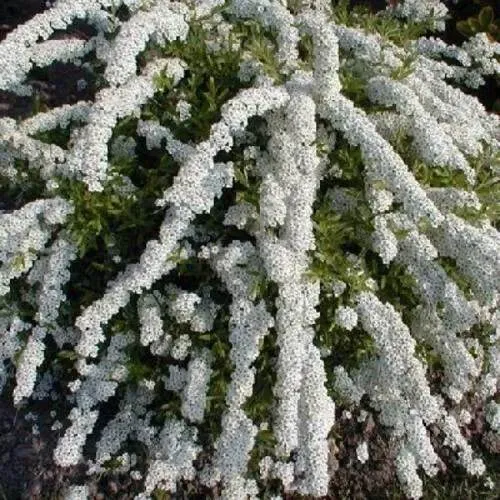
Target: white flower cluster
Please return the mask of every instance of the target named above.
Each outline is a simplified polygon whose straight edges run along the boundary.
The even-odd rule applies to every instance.
[[[448,166],[453,169],[462,170],[465,174],[469,182],[473,183],[475,179],[475,172],[468,164],[467,160],[450,138],[440,127],[436,119],[426,112],[413,92],[402,83],[391,80],[386,77],[375,77],[369,80],[367,88],[367,95],[374,103],[382,104],[388,107],[393,106],[403,115],[409,117],[410,127],[408,131],[414,139],[414,146],[422,159],[430,165],[443,166]]]
[[[476,66],[476,70],[481,76],[486,75],[500,75],[500,64],[498,57],[500,54],[500,43],[492,41],[489,39],[486,33],[482,32],[475,35],[462,44],[462,48],[470,57],[474,66]],[[484,83],[480,80],[480,84]]]
[[[185,162],[194,151],[193,147],[176,139],[170,130],[161,126],[158,122],[152,121],[146,121],[138,120],[137,131],[138,135],[146,137],[146,146],[148,149],[161,148],[162,140],[166,139],[166,145],[165,149],[169,152],[176,161]],[[182,76],[184,70],[180,60],[179,61],[179,65],[180,75]]]
[[[12,118],[4,118],[0,120],[0,144],[3,150],[5,165],[2,169],[7,177],[16,182],[16,171],[13,167],[13,164],[16,159],[28,161],[28,168],[39,171],[41,176],[45,180],[50,180],[59,170],[60,165],[64,162],[67,153],[60,147],[54,144],[47,144],[39,140],[29,137],[19,125]]]
[[[423,107],[437,119],[444,131],[450,135],[458,148],[466,155],[477,155],[483,152],[485,143],[498,147],[498,136],[496,132],[500,123],[498,117],[491,113],[486,113],[483,107],[469,100],[469,96],[464,95],[452,87],[446,85],[429,70],[427,63],[423,62],[414,73],[404,81],[409,85],[418,97]]]
[[[369,457],[369,455],[368,446],[366,441],[364,441],[358,445],[356,449],[356,455],[358,460],[363,464],[368,461]]]
[[[152,77],[164,70],[168,73],[171,66],[176,68],[175,61],[157,59],[144,68],[141,75],[131,77],[119,87],[104,88],[96,96],[95,102],[88,114],[86,125],[75,134],[73,146],[66,158],[66,162],[61,168],[69,175],[81,175],[91,191],[102,191],[108,167],[108,142],[111,138],[113,129],[119,119],[134,113],[154,95],[155,88]]]
[[[257,160],[263,178],[260,193],[260,228],[257,234],[258,247],[268,276],[279,285],[279,294],[276,301],[277,313],[276,318],[277,342],[280,348],[277,369],[277,378],[274,393],[278,401],[273,431],[278,441],[277,454],[285,457],[296,449],[295,474],[302,479],[286,488],[296,490],[302,494],[325,495],[328,489],[327,457],[328,453],[327,435],[334,421],[334,404],[327,395],[325,385],[326,378],[319,350],[312,344],[313,332],[310,326],[317,317],[316,305],[319,299],[319,282],[312,283],[302,276],[308,265],[307,251],[315,248],[311,217],[316,190],[319,184],[320,160],[312,143],[316,137],[315,106],[310,89],[300,87],[301,77],[298,73],[287,85],[291,96],[290,101],[283,111],[273,113],[269,119],[272,130],[267,153]],[[266,226],[281,226],[279,239],[266,233]],[[325,87],[331,85],[331,78],[318,71],[318,78]]]
[[[206,396],[208,385],[212,372],[211,365],[211,352],[205,349],[197,355],[192,356],[188,366],[186,385],[182,394],[182,404],[181,411],[183,416],[190,421],[199,423],[203,422],[206,400]]]
[[[335,384],[335,389],[339,393],[341,397],[345,399],[347,403],[352,404],[359,404],[361,399],[364,395],[364,391],[356,385],[347,372],[343,366],[340,365],[334,368]]]
[[[436,57],[443,56],[455,59],[464,66],[471,66],[471,59],[467,51],[462,48],[452,45],[446,43],[441,39],[433,37],[421,37],[414,42],[414,47],[417,52],[432,57]]]
[[[160,239],[149,241],[140,259],[140,263],[130,266],[110,284],[104,296],[89,306],[76,321],[76,326],[82,330],[82,337],[76,350],[83,356],[96,356],[98,343],[104,339],[101,325],[105,324],[130,300],[130,292],[138,293],[143,289],[149,289],[154,282],[176,266],[172,260],[164,260],[176,250],[179,241],[186,233],[192,220],[196,214],[210,210],[216,196],[220,196],[223,187],[231,185],[232,179],[232,169],[230,165],[213,163],[213,156],[222,149],[227,149],[232,142],[232,136],[245,127],[250,117],[281,106],[288,98],[287,92],[281,88],[272,87],[264,89],[250,89],[241,91],[239,95],[224,105],[222,110],[223,120],[212,126],[211,138],[199,144],[181,166],[172,186],[166,191],[162,199],[157,200],[157,205],[163,206],[168,202],[172,203],[159,230]]]
[[[91,433],[98,416],[99,412],[95,410],[87,412],[75,407],[71,411],[68,418],[72,423],[58,443],[57,447],[54,453],[54,460],[57,465],[64,467],[77,464],[81,458],[82,450],[87,438],[87,435]]]
[[[30,396],[35,385],[37,374],[37,369],[42,363],[44,359],[45,344],[44,339],[46,335],[46,329],[37,326],[33,330],[26,344],[21,353],[16,370],[16,386],[13,392],[13,398],[14,404],[18,404],[24,398]]]
[[[104,470],[101,466],[114,455],[119,451],[123,444],[129,436],[133,436],[143,424],[142,418],[146,413],[146,406],[152,402],[154,394],[151,385],[142,381],[137,388],[127,390],[124,398],[121,402],[119,411],[107,424],[102,431],[99,440],[96,445],[96,454],[95,463],[90,463],[88,473],[101,472]]]
[[[497,59],[500,52],[500,43],[490,40],[486,33],[481,32],[468,39],[460,47],[449,45],[438,39],[431,37],[418,39],[414,43],[414,48],[417,53],[425,55],[433,61],[426,60],[432,70],[475,90],[485,83],[484,76],[496,75],[500,74],[500,64]],[[456,66],[442,60],[443,57],[456,60],[460,65]]]
[[[7,214],[0,214],[0,260],[2,264],[0,268],[0,296],[8,294],[10,281],[20,276],[29,270],[33,265],[39,252],[44,248],[52,233],[52,226],[64,223],[68,215],[72,212],[73,208],[69,202],[61,198],[53,198],[34,201],[25,205],[20,209]]]
[[[113,457],[120,461],[120,470],[145,483],[136,500],[148,500],[155,489],[175,492],[181,480],[217,487],[225,499],[259,498],[260,479],[280,479],[284,493],[317,497],[329,495],[329,434],[335,420],[335,405],[327,391],[329,347],[318,347],[317,331],[321,293],[334,302],[335,332],[350,336],[362,330],[374,341],[376,354],[363,358],[357,368],[333,367],[334,387],[340,403],[354,412],[364,394],[398,447],[395,470],[409,498],[423,495],[419,468],[432,477],[440,461],[427,429],[435,425],[470,474],[481,475],[486,469],[458,427],[471,419],[465,404],[472,390],[486,407],[486,418],[493,431],[499,432],[499,406],[494,399],[500,379],[500,238],[492,220],[481,176],[496,175],[494,162],[476,168],[476,158],[498,152],[500,119],[445,79],[478,86],[486,75],[499,74],[498,47],[481,34],[457,48],[433,38],[421,38],[407,48],[399,47],[380,36],[333,22],[331,1],[234,0],[224,7],[222,0],[60,0],[12,32],[0,44],[0,90],[29,95],[27,76],[32,67],[62,61],[78,65],[92,53],[104,70],[94,99],[51,109],[22,121],[0,119],[0,176],[23,197],[29,173],[39,175],[45,184],[41,198],[11,205],[10,193],[0,215],[0,391],[15,372],[14,403],[55,394],[60,367],[57,362],[37,378],[51,334],[59,350],[70,344],[78,376],[69,383],[70,422],[53,455],[57,465],[70,466],[82,461],[83,446],[101,418],[100,405],[116,395],[118,411],[101,427],[94,460],[87,460],[89,474],[105,473],[105,463]],[[111,183],[126,202],[141,199],[141,180],[143,143],[151,156],[169,154],[180,168],[169,184],[154,185],[156,199],[147,200],[164,219],[137,259],[121,267],[98,298],[73,314],[72,297],[65,297],[64,288],[75,276],[69,266],[78,259],[68,219],[77,203],[52,193],[71,192],[75,183],[87,189],[82,198],[89,203]],[[164,77],[180,88],[197,71],[180,58],[160,59],[163,46],[186,44],[191,24],[200,16],[210,38],[199,42],[214,59],[227,50],[234,19],[260,25],[259,36],[275,35],[280,85],[268,73],[268,64],[246,51],[235,76],[244,87],[220,106],[220,117],[203,139],[184,142],[145,106],[152,102]],[[325,200],[337,214],[355,216],[362,200],[374,231],[355,227],[363,248],[361,255],[346,253],[347,276],[312,279],[309,273],[316,246],[313,219],[316,202]],[[208,346],[219,334],[220,295],[227,294],[229,357],[220,433],[210,444],[214,452],[209,457],[198,440],[213,414],[208,392],[213,377],[223,374]],[[381,258],[383,272],[397,264],[412,278],[417,304],[407,315],[379,297],[385,285],[365,270],[363,257],[372,250]],[[257,367],[263,359],[276,375],[269,417],[260,427],[245,410],[260,382]],[[419,22],[429,20],[440,30],[447,9],[437,0],[401,0],[387,12]],[[198,222],[212,217],[236,182],[233,155],[241,154],[257,187],[249,199],[237,193],[213,229]],[[330,166],[332,153],[345,141],[352,150],[359,148],[363,169],[360,187],[345,182],[342,161]],[[196,275],[185,289],[170,282],[178,263],[193,258],[208,262],[210,279],[196,288]],[[427,169],[445,168],[466,176],[467,187],[439,187],[416,179],[419,165]],[[431,393],[424,360],[415,353],[418,342],[438,356],[445,374],[438,391]],[[249,464],[261,431],[271,431],[276,444],[260,461],[260,478],[249,475]],[[81,18],[97,31],[87,40],[50,38]],[[181,91],[173,123],[199,120],[197,102]],[[342,88],[352,71],[377,111],[367,111]],[[155,427],[158,397],[165,392],[181,405]],[[417,165],[407,164],[392,145],[398,137],[410,138]],[[137,349],[154,359],[147,379],[133,370]],[[128,439],[140,441],[147,448],[148,468],[126,449]],[[70,134],[64,147],[38,137],[59,127]],[[312,46],[312,61],[301,61],[298,42],[307,35]],[[249,125],[254,116],[265,122],[265,148]],[[394,75],[416,53],[409,75],[395,80]],[[365,440],[355,449],[362,465],[370,459]],[[86,486],[73,486],[66,498],[86,498]],[[262,282],[274,290],[273,304],[259,294]],[[480,341],[473,329],[492,326],[496,331]],[[278,355],[269,361],[263,346],[273,341]],[[134,122],[135,135],[116,126],[124,119]],[[228,234],[248,235],[229,241],[217,233],[225,226]],[[115,265],[123,258],[116,245],[110,253]],[[457,215],[470,210],[482,215],[473,220]],[[115,171],[115,159],[134,171]],[[458,406],[447,412],[442,394]],[[455,59],[461,67],[442,61],[442,57]],[[332,173],[333,185],[321,181]]]
[[[500,434],[500,404],[495,402],[496,401],[492,401],[487,405],[486,414],[486,418],[488,422],[491,427],[496,433]]]
[[[37,298],[38,311],[34,318],[37,324],[23,349],[17,364],[16,375],[16,386],[13,393],[14,403],[19,403],[22,399],[31,395],[35,385],[37,374],[37,368],[43,363],[45,346],[44,341],[46,335],[49,330],[60,347],[65,342],[66,336],[56,322],[60,305],[65,297],[61,288],[70,278],[70,274],[67,268],[69,264],[76,256],[76,247],[65,238],[63,233],[51,247],[49,256],[36,261],[28,277],[28,283],[33,284],[40,281],[41,285]]]
[[[423,303],[415,312],[415,317],[412,327],[412,333],[418,338],[423,338],[432,345],[435,350],[442,358],[448,385],[446,391],[450,397],[458,402],[470,387],[471,381],[478,376],[481,368],[470,353],[465,344],[457,334],[469,329],[479,321],[480,317],[478,304],[467,300],[463,293],[449,277],[445,271],[436,260],[438,254],[435,248],[427,238],[413,228],[410,232],[400,243],[400,249],[397,260],[405,265],[407,270],[416,279],[416,290],[420,295]],[[439,308],[439,302],[444,306],[440,312]]]
[[[0,318],[0,393],[3,389],[8,377],[8,373],[6,369],[5,363],[14,357],[22,345],[20,340],[18,337],[18,333],[31,328],[32,324],[22,321],[17,315],[13,315],[11,319],[5,318]]]
[[[104,76],[112,86],[122,85],[136,74],[137,60],[138,54],[144,50],[149,39],[153,39],[158,44],[177,39],[184,40],[189,29],[187,19],[189,11],[186,5],[179,2],[171,2],[167,0],[158,0],[150,9],[140,11],[129,20],[121,25],[118,35],[114,38],[106,55],[107,64]]]
[[[472,288],[478,299],[487,303],[494,303],[498,300],[500,277],[500,237],[498,232],[488,221],[481,227],[477,227],[467,222],[463,219],[453,214],[447,214],[445,219],[437,231],[437,236],[433,241],[440,255],[455,259],[459,270],[470,279]]]
[[[196,306],[201,302],[201,298],[195,293],[186,292],[181,290],[172,290],[174,293],[174,298],[168,302],[169,314],[179,323],[189,322],[192,318],[196,310]],[[171,287],[168,287],[167,293],[171,291]]]
[[[177,337],[173,343],[170,354],[174,359],[179,360],[184,360],[188,356],[190,348],[191,348],[192,344],[190,337],[186,334],[183,334]]]
[[[44,11],[18,27],[6,37],[0,46],[0,61],[4,69],[0,78],[0,89],[12,91],[19,95],[30,95],[32,91],[31,86],[21,84],[38,57],[38,63],[49,64],[61,56],[66,59],[71,59],[85,53],[86,49],[80,41],[55,41],[38,43],[40,39],[47,40],[55,30],[65,30],[74,20],[88,18],[89,21],[98,20],[102,7],[108,7],[112,4],[112,0],[59,0],[53,7]],[[39,47],[49,43],[45,50]],[[42,57],[41,49],[46,55]],[[88,41],[89,47],[92,42]],[[50,46],[52,50],[47,50]],[[72,52],[77,52],[73,56]]]
[[[316,346],[309,344],[303,360],[303,375],[298,416],[299,422],[298,445],[298,452],[294,470],[295,476],[300,478],[297,482],[297,491],[303,495],[324,496],[328,491],[328,486],[330,479],[328,467],[329,449],[327,438],[335,419],[335,405],[328,395],[326,388],[326,375],[320,353]]]
[[[77,257],[77,251],[76,247],[69,239],[67,234],[61,232],[51,247],[49,255],[36,261],[28,276],[27,281],[32,285],[38,282],[40,283],[40,289],[37,297],[38,311],[34,318],[40,325],[53,327],[57,319],[59,307],[65,298],[62,288],[70,279],[69,265]]]
[[[293,24],[294,18],[287,8],[278,2],[274,2],[270,0],[237,0],[232,2],[230,12],[240,19],[253,19],[257,20],[266,28],[272,28],[276,30],[278,34],[277,38],[278,48],[277,57],[279,61],[284,63],[286,68],[293,69],[297,66],[299,34],[297,28]]]
[[[263,300],[255,306],[249,298],[253,282],[250,272],[256,272],[260,266],[255,247],[249,243],[235,242],[222,249],[215,247],[205,247],[202,251],[202,255],[206,256],[232,295],[230,329],[231,352],[230,357],[234,367],[226,397],[227,409],[222,418],[222,432],[216,443],[216,452],[211,466],[205,470],[205,480],[209,485],[221,480],[223,486],[223,497],[228,498],[243,498],[247,495],[255,496],[256,492],[256,483],[245,479],[249,457],[258,429],[244,413],[242,406],[251,395],[255,377],[255,369],[252,365],[258,356],[262,340],[274,323],[272,317],[267,311]]]
[[[243,201],[239,203],[231,206],[227,211],[225,215],[224,224],[230,226],[228,225],[233,225],[240,229],[244,229],[247,224],[251,221],[259,219],[256,208],[253,204]]]
[[[412,489],[420,492],[417,496],[421,495],[421,482],[416,474],[416,467],[421,466],[428,475],[434,475],[437,471],[438,458],[432,446],[424,424],[435,422],[441,418],[442,412],[440,401],[432,395],[426,379],[424,366],[414,355],[415,342],[408,329],[392,306],[381,303],[373,293],[362,292],[358,297],[357,311],[363,328],[374,338],[378,349],[378,358],[367,361],[356,371],[355,384],[369,394],[374,407],[380,411],[380,418],[383,423],[393,428],[394,435],[403,441],[400,452],[401,463],[398,467],[398,473],[405,483],[410,483],[408,477],[412,477],[415,484]],[[404,468],[414,464],[413,472]]]
[[[67,128],[70,122],[74,121],[83,123],[87,121],[89,112],[91,108],[91,103],[87,101],[80,101],[72,105],[66,104],[56,108],[53,108],[45,112],[39,113],[25,120],[19,124],[21,131],[28,135],[32,135],[36,133],[44,132],[55,129],[56,127]]]
[[[445,28],[445,17],[448,12],[448,10],[444,3],[439,0],[400,0],[394,5],[387,8],[392,9],[396,15],[403,17],[416,22],[431,21],[433,22],[433,26],[436,30],[443,31]]]
[[[144,294],[139,298],[138,305],[138,313],[140,324],[140,341],[142,345],[147,346],[151,345],[150,349],[153,354],[160,355],[166,355],[170,347],[172,341],[171,336],[164,331],[160,306],[162,305],[163,297],[158,293]]]
[[[195,477],[195,470],[193,466],[193,461],[200,451],[200,446],[195,444],[197,433],[195,428],[189,427],[181,420],[171,420],[167,419],[158,437],[158,441],[154,443],[152,449],[153,459],[150,465],[145,481],[145,494],[150,495],[156,487],[165,490],[175,492],[177,488],[177,483],[180,479],[191,480]],[[138,500],[144,498],[143,494],[134,497]]]
[[[354,308],[349,307],[341,306],[337,308],[336,313],[335,319],[337,324],[342,327],[350,331],[357,325],[358,319],[357,313]]]
[[[170,365],[168,369],[169,369],[169,373],[168,377],[163,377],[164,386],[167,391],[172,391],[178,393],[182,391],[186,384],[187,378],[187,370],[180,367],[176,365]]]
[[[81,486],[77,485],[69,487],[65,493],[64,500],[87,500],[89,495],[89,491],[86,485]]]
[[[344,133],[349,142],[353,146],[359,146],[365,163],[367,181],[383,181],[389,190],[393,193],[395,201],[403,203],[405,213],[409,215],[413,220],[417,221],[424,217],[428,217],[433,225],[439,224],[443,217],[437,208],[426,195],[425,191],[410,172],[403,161],[386,140],[376,131],[376,127],[369,120],[363,110],[355,108],[353,104],[343,96],[339,96],[326,110],[325,116],[333,122],[335,127]]]
[[[191,104],[184,100],[179,100],[179,101],[176,106],[176,110],[179,115],[179,119],[180,121],[184,121],[190,118],[190,114]]]
[[[79,361],[77,368],[83,379],[78,378],[70,385],[76,404],[71,411],[69,417],[73,424],[66,430],[64,435],[59,441],[54,453],[54,459],[57,464],[64,467],[77,464],[81,457],[82,448],[85,444],[87,435],[91,433],[100,411],[94,408],[101,402],[106,401],[114,395],[119,382],[123,380],[127,373],[124,363],[127,359],[123,349],[131,342],[131,335],[115,334],[112,338],[105,357],[97,364],[87,364],[83,359]]]
[[[65,63],[72,62],[78,65],[81,58],[94,49],[93,39],[88,42],[84,40],[76,39],[70,40],[51,40],[35,45],[31,57],[32,63],[36,66],[45,67],[55,60]]]
[[[444,444],[457,451],[460,463],[467,471],[470,475],[481,475],[485,472],[486,468],[482,459],[473,457],[473,450],[461,432],[458,423],[454,417],[450,415],[443,418],[442,429],[445,435],[445,439]]]

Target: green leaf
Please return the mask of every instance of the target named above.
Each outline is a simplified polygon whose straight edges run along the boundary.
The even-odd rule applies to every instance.
[[[57,355],[58,358],[65,359],[74,360],[78,359],[78,355],[76,352],[68,350],[61,350]]]
[[[479,22],[478,20],[473,18],[469,18],[468,20],[468,24],[471,30],[472,34],[475,34],[481,31],[481,27]]]
[[[12,266],[16,271],[20,271],[24,268],[25,264],[25,255],[21,253],[18,253],[12,260]]]
[[[478,16],[479,23],[483,31],[487,31],[489,26],[494,20],[494,12],[491,6],[487,6],[483,8],[482,8]]]

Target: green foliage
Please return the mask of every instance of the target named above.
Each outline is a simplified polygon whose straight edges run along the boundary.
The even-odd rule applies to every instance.
[[[2,194],[1,205],[5,208],[11,208],[15,210],[19,209],[26,203],[38,199],[42,193],[44,195],[45,187],[44,182],[40,175],[39,171],[28,167],[28,162],[17,159],[13,162],[16,173],[13,181],[0,174],[0,189]]]
[[[464,20],[460,20],[456,22],[456,27],[459,33],[468,38],[482,32],[486,33],[491,41],[500,42],[500,18],[496,16],[494,2],[474,1],[474,3],[478,4],[477,13]],[[479,7],[483,4],[482,8]]]
[[[411,53],[404,58],[402,65],[392,71],[390,75],[392,79],[397,80],[402,80],[412,74],[414,70],[414,64],[418,58],[416,54]]]
[[[208,136],[211,124],[219,120],[221,106],[241,89],[250,86],[242,83],[237,76],[244,53],[248,53],[262,64],[262,69],[279,83],[283,81],[275,57],[276,43],[271,33],[267,32],[255,21],[236,21],[224,47],[216,51],[210,50],[209,43],[213,34],[197,20],[190,25],[190,29],[186,42],[175,41],[160,50],[160,55],[164,57],[180,57],[187,65],[186,75],[174,89],[170,79],[163,76],[157,77],[156,84],[158,91],[151,103],[147,105],[142,118],[155,118],[170,129],[178,139],[184,142],[205,140]],[[191,105],[191,117],[182,122],[177,121],[175,106],[181,97]],[[156,55],[159,49],[149,49],[143,56],[145,61]]]
[[[252,171],[252,163],[242,159],[233,162],[235,183],[236,190],[235,201],[238,203],[243,201],[251,204],[255,206],[258,211],[260,194],[259,190],[260,186],[260,180]]]
[[[153,169],[145,162],[138,164],[132,159],[117,159],[111,166],[111,171],[117,175],[106,184],[102,192],[89,192],[82,181],[58,178],[59,187],[57,193],[73,202],[74,211],[69,217],[68,228],[82,257],[90,250],[98,250],[100,241],[109,249],[115,248],[132,257],[135,250],[153,237],[155,229],[161,220],[159,212],[152,201],[160,196],[163,190],[170,185],[172,179],[177,171],[177,167],[171,158],[166,155],[155,161],[154,156],[145,154],[148,160],[157,166]],[[138,189],[134,194],[122,194],[119,187],[124,184],[120,175],[127,175]],[[134,234],[137,227],[144,228],[141,234]],[[135,242],[134,247],[129,244]]]
[[[170,493],[167,492],[158,488],[156,488],[152,493],[154,500],[170,500],[171,496]]]
[[[275,80],[276,84],[284,83],[284,77],[282,73],[283,63],[278,63],[276,56],[277,46],[274,34],[265,29],[256,21],[247,20],[236,25],[235,33],[243,50],[250,53],[254,59],[260,62],[265,73]]]
[[[48,144],[54,144],[62,148],[67,148],[68,143],[70,136],[70,131],[69,127],[63,128],[59,126],[54,129],[49,131],[37,133],[32,137]]]
[[[302,34],[298,44],[298,51],[301,65],[301,69],[306,70],[311,70],[313,66],[313,56],[314,58],[313,49],[313,43],[312,36],[308,34]]]
[[[478,217],[487,218],[497,230],[500,230],[500,152],[494,151],[491,146],[485,146],[483,152],[478,157],[469,159],[469,163],[475,170],[477,174],[477,182],[474,189],[482,205],[482,207],[478,214]]]
[[[366,5],[356,5],[352,7],[349,0],[337,0],[332,2],[333,6],[332,19],[335,23],[360,28],[369,33],[378,34],[387,40],[401,46],[407,45],[409,40],[413,40],[423,35],[432,30],[432,21],[420,22],[413,22],[396,18],[385,11],[375,13]]]
[[[211,123],[220,119],[220,107],[225,101],[234,96],[241,86],[237,76],[240,59],[240,51],[229,49],[214,53],[210,52],[206,43],[209,39],[210,33],[202,27],[200,22],[192,22],[187,40],[183,42],[177,40],[160,49],[149,48],[143,56],[145,60],[158,55],[165,57],[177,57],[183,60],[187,65],[186,75],[180,83],[173,89],[171,80],[160,76],[156,81],[158,91],[154,99],[144,108],[143,119],[158,119],[162,125],[167,126],[179,140],[184,142],[204,140],[208,137]],[[181,97],[191,105],[191,117],[180,124],[177,119],[176,104]]]

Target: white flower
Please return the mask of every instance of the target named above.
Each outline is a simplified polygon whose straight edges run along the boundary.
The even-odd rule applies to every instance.
[[[368,446],[366,441],[364,441],[358,445],[356,449],[356,455],[358,460],[363,464],[369,459]]]
[[[181,479],[188,480],[192,480],[195,474],[195,470],[193,466],[193,462],[200,451],[200,447],[196,443],[197,432],[195,428],[187,427],[181,420],[173,420],[167,419],[158,437],[158,441],[153,444],[152,451],[154,457],[148,470],[144,483],[145,493],[149,495],[158,486],[168,491],[172,492],[176,491],[177,482]]]
[[[81,486],[77,485],[75,486],[70,486],[65,493],[64,500],[87,500],[89,496],[89,491],[86,485]]]
[[[44,355],[45,345],[43,341],[46,334],[46,330],[36,326],[32,334],[22,352],[17,365],[16,374],[16,386],[13,392],[13,398],[14,404],[18,404],[24,398],[29,397],[32,393],[35,385],[37,374],[37,369],[42,363],[44,359]]]
[[[500,434],[500,404],[492,401],[488,405],[486,411],[486,418],[491,427],[495,432]]]
[[[170,354],[173,358],[178,360],[182,360],[186,358],[189,352],[192,342],[188,335],[183,334],[174,340],[171,349]]]
[[[227,210],[224,220],[224,225],[234,225],[239,229],[243,229],[247,223],[251,220],[257,219],[257,211],[255,206],[248,202],[244,201],[232,206]]]
[[[195,313],[196,307],[201,301],[201,298],[197,294],[183,291],[176,291],[172,288],[168,288],[166,292],[172,291],[176,296],[168,305],[171,316],[179,323],[189,322]]]
[[[183,416],[192,422],[202,423],[203,419],[206,401],[206,395],[212,371],[210,364],[211,360],[210,352],[205,350],[191,358],[188,366],[186,386],[184,388],[182,395],[182,401],[181,412]]]
[[[159,0],[148,10],[140,11],[129,20],[121,25],[118,35],[113,40],[106,56],[107,64],[104,75],[111,85],[118,85],[123,84],[136,73],[136,59],[138,54],[145,49],[147,41],[151,39],[158,43],[163,43],[177,39],[184,40],[189,29],[186,19],[189,11],[186,6],[180,3],[173,4],[165,0]]]
[[[332,284],[332,290],[335,297],[339,297],[344,292],[347,287],[346,283],[340,280],[335,280]]]
[[[68,417],[72,422],[70,428],[66,430],[65,434],[59,441],[57,447],[54,452],[54,460],[57,465],[64,467],[77,464],[81,457],[81,452],[86,440],[87,436],[92,430],[97,419],[98,411],[84,412],[76,408],[74,408]]]
[[[176,110],[179,115],[179,119],[180,121],[184,121],[190,118],[190,114],[191,104],[184,100],[179,100],[179,101],[176,106]]]
[[[401,0],[396,5],[391,8],[397,16],[399,16],[410,19],[415,22],[420,22],[432,20],[434,28],[440,31],[443,31],[445,27],[444,19],[448,11],[447,7],[439,0]]]
[[[350,331],[357,325],[358,319],[357,313],[354,309],[350,307],[341,306],[337,308],[335,315],[335,320],[338,325]]]

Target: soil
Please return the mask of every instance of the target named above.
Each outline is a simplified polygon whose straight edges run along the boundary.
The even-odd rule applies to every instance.
[[[85,474],[86,468],[85,463],[66,468],[55,466],[53,459],[53,452],[63,431],[50,430],[54,420],[50,417],[51,401],[43,401],[30,406],[31,413],[24,409],[15,409],[10,401],[2,397],[0,401],[0,500],[62,500],[69,485],[86,484],[89,488],[89,500],[131,500],[140,492],[139,483],[134,484],[129,475],[108,474],[105,478],[95,475],[90,477]],[[36,420],[30,419],[30,413],[36,415]],[[33,432],[34,424],[38,428]]]
[[[56,499],[70,478],[78,474],[78,468],[62,469],[54,466],[52,459],[52,452],[57,441],[57,433],[50,431],[47,419],[51,410],[37,412],[38,418],[36,422],[30,421],[25,419],[26,412],[17,410],[3,397],[0,401],[0,499],[5,500],[12,500],[23,499],[38,500],[44,498]],[[34,434],[32,429],[35,422],[41,431],[38,435]]]
[[[358,422],[359,412],[355,412],[348,418],[338,412],[333,432],[337,434],[335,438],[335,459],[337,467],[332,470],[331,500],[360,500],[394,498],[394,494],[398,484],[394,462],[398,450],[390,442],[382,427],[376,424],[371,413],[363,420]],[[357,458],[356,447],[364,441],[368,444],[369,460],[362,464]]]

